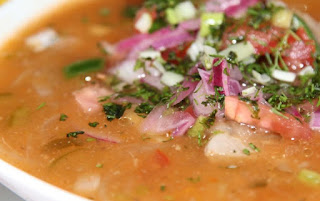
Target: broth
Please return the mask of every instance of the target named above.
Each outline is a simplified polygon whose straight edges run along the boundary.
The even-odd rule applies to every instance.
[[[92,115],[84,114],[75,101],[72,93],[88,84],[85,78],[91,77],[91,81],[100,82],[94,73],[72,79],[64,79],[62,72],[62,67],[81,59],[106,56],[97,47],[98,42],[105,40],[112,44],[133,33],[131,20],[122,16],[122,11],[128,2],[120,0],[118,1],[92,1],[60,10],[11,41],[0,53],[0,135],[1,139],[0,148],[1,158],[29,173],[48,182],[67,190],[95,200],[218,200],[275,200],[317,201],[320,196],[319,187],[309,187],[297,180],[297,174],[302,167],[320,171],[320,137],[316,134],[311,141],[295,141],[285,140],[273,134],[256,133],[248,136],[247,141],[255,144],[262,151],[249,157],[234,158],[216,157],[210,159],[203,154],[204,147],[199,147],[196,141],[186,136],[170,140],[170,138],[149,139],[139,133],[137,126],[143,121],[129,109],[122,118],[109,123],[102,112]],[[34,53],[24,44],[25,38],[47,27],[51,27],[57,31],[61,38],[54,46],[40,53]],[[76,138],[66,138],[66,133],[79,130],[104,133],[109,136],[109,142],[94,140],[89,136],[81,135]],[[78,186],[79,181],[100,181],[99,189],[91,191],[89,187]],[[239,133],[254,132],[250,127],[230,124],[239,127]],[[320,20],[314,8],[319,6],[309,6],[307,11]],[[100,15],[101,8],[107,8],[111,12],[106,16]],[[96,129],[88,126],[88,122],[100,122]],[[59,121],[61,114],[67,114],[67,121]],[[300,1],[290,1],[293,5]],[[115,140],[122,143],[111,143]],[[316,5],[320,3],[312,1]]]

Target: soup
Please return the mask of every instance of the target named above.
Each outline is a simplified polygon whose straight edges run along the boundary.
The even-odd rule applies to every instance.
[[[148,19],[148,13],[141,12],[133,24],[131,12],[136,10],[140,2],[112,1],[101,1],[97,0],[73,5],[53,14],[6,45],[1,52],[0,65],[0,98],[1,158],[35,176],[64,189],[94,200],[297,200],[316,201],[320,197],[319,176],[320,169],[319,158],[320,139],[317,131],[312,131],[304,122],[307,117],[299,117],[304,113],[300,110],[298,116],[291,115],[283,110],[270,112],[266,105],[250,98],[240,100],[233,96],[223,96],[225,108],[218,107],[212,118],[213,110],[208,108],[197,110],[198,104],[192,102],[196,97],[186,104],[188,98],[184,98],[179,107],[168,110],[161,104],[163,99],[172,103],[177,101],[181,92],[187,92],[189,88],[178,90],[181,85],[174,85],[185,80],[175,71],[165,74],[170,77],[161,81],[161,94],[143,85],[137,90],[121,84],[121,78],[128,83],[133,84],[132,75],[126,72],[135,73],[120,67],[121,71],[116,71],[112,68],[128,58],[134,50],[128,51],[121,49],[117,51],[113,45],[137,32],[132,26],[143,32],[151,27],[139,26],[137,22],[142,19],[143,13]],[[173,47],[160,50],[165,61],[170,59],[173,67],[181,61],[177,56],[193,45],[194,37],[178,50]],[[261,123],[269,114],[285,122],[289,119],[293,126],[284,128],[264,127]],[[315,45],[310,37],[308,42],[302,41],[298,31],[294,28],[292,40],[309,45]],[[317,19],[320,19],[315,9],[319,3],[314,0],[306,10]],[[227,61],[217,53],[209,53],[221,59],[210,61],[210,65],[220,66]],[[234,36],[235,44],[242,44],[243,52],[254,41],[243,43],[243,39]],[[158,52],[152,49],[144,52],[147,56],[138,57],[150,61]],[[176,99],[165,95],[176,86]],[[300,1],[290,1],[290,6],[302,9]],[[238,120],[237,114],[249,113],[249,118]],[[184,65],[192,67],[197,64],[189,58]],[[278,83],[296,86],[302,83],[273,81]],[[157,84],[157,79],[143,81],[148,85]],[[183,117],[176,124],[171,124],[177,120],[176,113]],[[116,92],[125,94],[116,98],[111,94]],[[264,54],[274,57],[273,52],[267,50]],[[235,105],[240,108],[233,112],[229,110]],[[260,115],[258,119],[254,119],[256,109]],[[192,92],[197,93],[205,82]],[[225,110],[220,119],[218,110]],[[211,30],[204,30],[203,37],[207,35]],[[214,18],[219,20],[223,15],[217,14]],[[157,36],[171,34],[171,30]],[[195,74],[194,79],[200,79],[200,74]],[[184,37],[180,35],[174,40],[178,41]],[[254,12],[262,8],[253,8],[250,12]],[[203,73],[210,71],[202,66]],[[158,117],[150,120],[152,114]],[[261,83],[253,85],[258,88]],[[117,80],[112,73],[118,75]],[[288,102],[282,100],[282,105]],[[266,48],[266,44],[259,47]],[[208,122],[208,127],[203,127]],[[237,60],[240,54],[238,50]],[[175,42],[171,39],[170,44]]]

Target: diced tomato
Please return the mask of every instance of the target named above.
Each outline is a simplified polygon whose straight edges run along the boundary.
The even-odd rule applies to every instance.
[[[264,25],[260,27],[262,28],[256,29],[252,27],[245,25],[244,25],[240,27],[233,26],[227,29],[224,34],[223,37],[223,48],[225,48],[230,45],[232,44],[232,40],[236,38],[242,37],[253,45],[256,51],[256,53],[262,55],[266,53],[271,53],[272,49],[272,48],[276,47],[279,42],[284,34],[284,30],[270,25]]]
[[[314,60],[313,54],[314,54],[316,50],[315,45],[315,41],[311,40],[306,32],[303,27],[300,27],[296,32],[297,36],[302,40],[299,41],[294,37],[291,35],[289,36],[287,42],[291,46],[283,52],[282,57],[286,64],[292,72],[297,72],[301,71],[304,67],[309,66],[313,66]]]
[[[161,167],[165,167],[169,165],[170,163],[169,159],[163,152],[158,149],[157,149],[155,154],[155,158],[157,162]]]
[[[166,61],[170,63],[176,64],[180,64],[179,59],[183,59],[186,55],[189,48],[191,44],[192,43],[186,43],[179,46],[173,48],[169,48],[165,50],[160,54],[162,54],[162,58]],[[174,59],[170,58],[170,54],[174,54],[175,56],[175,58]]]
[[[282,113],[285,117],[274,113],[269,106],[262,104],[258,104],[260,110],[259,113],[259,119],[252,117],[252,112],[249,105],[245,102],[240,100],[235,96],[229,96],[225,98],[225,113],[226,117],[237,122],[251,125],[266,129],[279,134],[283,137],[290,139],[292,138],[297,139],[309,139],[312,135],[312,131],[307,123],[298,120],[294,117],[286,113]]]
[[[189,106],[186,110],[185,108],[185,112],[186,112],[193,116],[193,117],[197,117],[196,116],[194,112],[194,110],[192,106]]]

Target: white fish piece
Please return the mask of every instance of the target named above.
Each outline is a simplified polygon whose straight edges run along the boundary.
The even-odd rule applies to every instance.
[[[237,157],[246,156],[243,152],[243,150],[247,148],[241,140],[228,134],[219,134],[212,137],[206,146],[204,151],[206,156],[210,157],[215,156],[226,156]]]

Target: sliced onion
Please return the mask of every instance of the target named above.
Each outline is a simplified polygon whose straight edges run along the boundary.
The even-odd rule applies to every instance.
[[[213,82],[213,78],[212,71],[211,72],[200,69],[198,69],[199,74],[202,80],[202,84],[204,85],[204,89],[205,89],[207,94],[210,95],[214,95],[215,93]]]
[[[311,66],[307,66],[303,68],[298,74],[300,76],[310,75],[314,75],[315,73],[314,68]]]
[[[128,96],[122,97],[117,98],[117,97],[116,93],[115,96],[111,97],[110,100],[110,101],[118,104],[129,103],[135,104],[139,104],[143,102],[143,100],[133,97]]]
[[[171,32],[164,35],[163,35],[152,42],[151,46],[157,50],[158,50],[175,47],[186,42],[194,40],[194,37],[192,36],[186,31],[182,29],[178,29],[171,31]]]
[[[138,80],[146,76],[143,70],[143,69],[134,70],[135,64],[136,64],[136,60],[127,60],[122,62],[115,67],[110,69],[110,73],[117,76],[120,79],[125,82],[129,84],[131,84],[136,80]]]
[[[239,95],[242,90],[242,88],[240,84],[237,80],[231,79],[230,78],[226,86],[224,86],[224,91],[226,96],[230,96]]]
[[[191,61],[196,61],[200,53],[204,51],[204,38],[202,37],[198,37],[191,45],[187,51],[187,53],[190,57],[193,60]]]
[[[89,133],[85,132],[85,135],[91,138],[92,138],[102,141],[110,143],[117,144],[121,142],[121,140],[114,137],[112,137],[104,136],[103,134],[93,133]]]
[[[116,46],[116,52],[127,52],[129,51],[136,46],[141,42],[146,39],[148,38],[148,34],[139,34],[134,36],[123,40],[119,42]]]
[[[161,81],[160,77],[155,77],[147,75],[148,76],[144,76],[146,77],[140,79],[141,82],[144,83],[145,83],[151,86],[156,88],[157,89],[161,91],[165,87],[161,82]]]
[[[185,21],[181,23],[180,23],[178,27],[179,29],[183,29],[189,31],[194,31],[199,30],[200,26],[200,20],[198,19],[194,19],[192,20]]]
[[[271,78],[266,74],[261,74],[254,70],[252,70],[252,74],[255,79],[256,82],[261,84],[265,85],[271,82]]]
[[[154,108],[144,121],[142,124],[142,128],[141,129],[143,133],[154,134],[154,135],[165,134],[170,132],[172,136],[180,136],[184,134],[195,122],[195,118],[187,112],[179,111],[174,111],[170,109],[166,109],[166,106],[159,106],[155,108]]]
[[[184,77],[182,75],[172,72],[169,71],[164,73],[163,74],[161,78],[161,82],[167,86],[171,87],[183,81],[184,79]]]
[[[320,111],[317,111],[311,114],[311,119],[309,124],[312,129],[316,130],[320,130]]]
[[[210,12],[222,12],[226,13],[227,16],[236,17],[238,17],[246,11],[248,7],[249,7],[257,3],[260,0],[209,0],[206,4],[206,10]]]
[[[80,106],[83,110],[83,111],[87,113],[96,112],[100,110],[101,110],[101,106],[98,101],[99,97],[111,95],[112,92],[104,88],[97,86],[90,86],[81,89],[77,91],[73,92],[75,99]]]
[[[243,76],[240,70],[237,66],[233,66],[230,70],[229,74],[230,76],[230,78],[234,79],[239,81],[243,79]]]
[[[211,105],[209,105],[205,106],[205,105],[201,103],[207,100],[207,98],[205,98],[209,95],[206,90],[205,87],[204,80],[201,80],[198,84],[196,88],[194,93],[191,94],[190,99],[190,100],[192,103],[195,115],[198,116],[208,116],[212,113],[215,108]]]
[[[173,105],[175,105],[179,103],[191,94],[195,89],[198,83],[198,81],[194,81],[187,77],[183,82],[181,87],[180,87],[176,90],[176,94],[172,97],[176,100],[173,103]],[[197,72],[199,64],[198,64],[192,68],[188,73],[190,75],[191,75]]]
[[[296,78],[297,75],[295,73],[286,71],[280,70],[275,69],[272,73],[272,77],[275,79],[286,82],[294,82]]]

